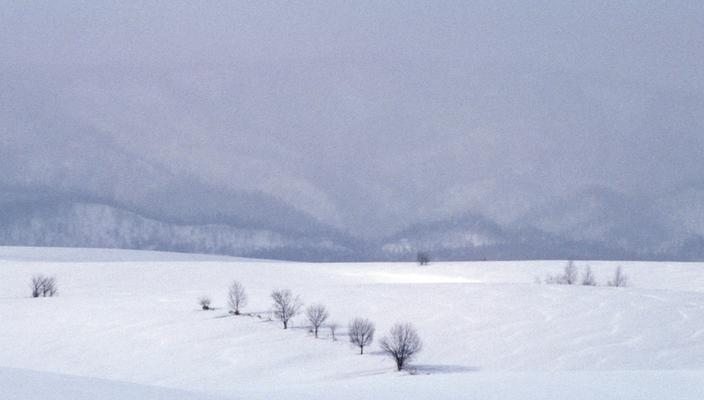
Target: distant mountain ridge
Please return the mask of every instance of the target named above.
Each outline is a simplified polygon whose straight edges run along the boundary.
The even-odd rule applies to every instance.
[[[199,223],[182,216],[149,215],[122,205],[44,193],[41,197],[34,193],[5,188],[0,199],[0,245],[14,245],[121,248],[206,253],[250,257],[309,261],[388,260],[413,260],[418,251],[426,251],[436,260],[529,259],[565,259],[704,260],[704,239],[700,234],[682,232],[672,236],[664,222],[639,215],[630,220],[624,199],[608,191],[591,190],[574,196],[576,200],[558,203],[572,205],[568,207],[550,205],[533,211],[515,224],[503,226],[484,216],[470,214],[446,220],[415,224],[392,236],[374,241],[355,238],[340,231],[305,218],[295,223],[283,218],[278,225],[275,220],[257,220],[256,215],[239,217],[234,214],[210,215],[207,223]],[[652,221],[644,225],[634,221]]]
[[[644,200],[630,197],[602,188],[592,187],[535,208],[511,224],[501,225],[485,217],[471,214],[427,223],[416,224],[386,239],[381,251],[389,257],[404,257],[409,259],[418,251],[428,251],[438,259],[457,260],[506,259],[595,259],[670,260],[694,261],[704,259],[704,236],[695,220],[685,227],[680,216],[659,212],[655,206]],[[692,202],[691,207],[697,207],[696,202]],[[697,195],[689,193],[688,198]],[[664,202],[672,202],[668,197]]]
[[[301,58],[286,64],[245,62],[224,66],[217,65],[97,69],[83,67],[57,73],[50,70],[4,67],[0,106],[0,244],[146,248],[300,260],[413,260],[417,251],[429,251],[434,259],[578,258],[704,260],[704,182],[699,161],[704,145],[702,114],[704,99],[698,91],[677,89],[612,74],[513,63],[513,57],[498,63],[465,61],[442,63],[424,56],[409,58],[404,66],[393,58],[361,60],[336,58],[319,65]]]
[[[0,213],[0,243],[7,245],[51,246],[66,247],[100,247],[191,252],[259,257],[279,254],[279,258],[327,260],[352,259],[353,249],[346,247],[340,238],[322,233],[287,233],[270,229],[239,226],[224,223],[216,224],[193,224],[163,221],[146,217],[134,212],[102,204],[69,202],[4,204]]]

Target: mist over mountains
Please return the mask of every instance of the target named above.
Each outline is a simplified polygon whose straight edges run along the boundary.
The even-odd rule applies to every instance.
[[[550,210],[540,209],[526,215],[521,223],[504,226],[482,216],[466,215],[451,219],[415,224],[393,235],[377,239],[361,239],[345,233],[282,207],[280,219],[274,218],[277,208],[264,202],[260,218],[250,215],[238,219],[236,215],[202,215],[198,218],[166,213],[141,214],[121,204],[110,204],[94,199],[45,193],[37,198],[39,191],[22,191],[5,187],[1,204],[0,221],[0,244],[15,245],[128,248],[237,255],[253,257],[316,261],[369,260],[413,260],[418,251],[427,251],[437,260],[527,259],[573,258],[577,259],[696,260],[704,258],[704,237],[698,232],[672,229],[669,225],[677,221],[660,221],[652,214],[643,219],[642,210],[623,216],[623,208],[630,205],[613,193],[594,190],[575,196],[575,205]]]
[[[105,1],[82,5],[59,1],[42,4],[7,4],[0,6],[0,234],[0,244],[144,248],[311,260],[413,259],[417,250],[429,250],[436,259],[559,258],[704,259],[704,180],[700,163],[704,154],[704,51],[701,3],[681,2],[644,6],[638,2],[541,2],[538,6],[512,2],[413,4],[377,3],[309,5],[153,3],[136,9]]]

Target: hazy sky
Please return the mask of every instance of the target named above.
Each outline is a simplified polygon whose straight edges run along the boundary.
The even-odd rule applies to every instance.
[[[6,161],[4,183],[59,185],[74,188],[103,181],[87,182],[92,174],[110,171],[138,193],[144,186],[138,169],[125,169],[115,158],[148,160],[176,176],[187,175],[222,188],[264,191],[328,223],[362,234],[382,235],[416,221],[477,212],[507,223],[544,202],[596,185],[637,197],[660,199],[690,187],[704,187],[704,5],[701,1],[366,2],[274,2],[190,1],[186,2],[10,1],[0,4],[0,129]],[[85,153],[101,154],[86,163]]]

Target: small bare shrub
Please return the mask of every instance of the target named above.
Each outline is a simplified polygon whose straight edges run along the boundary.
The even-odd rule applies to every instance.
[[[45,297],[51,297],[55,296],[58,292],[58,289],[55,277],[48,277],[45,282],[44,288],[42,294]]]
[[[585,286],[595,286],[597,285],[595,276],[594,275],[590,267],[591,266],[587,266],[582,275],[582,279],[581,284]]]
[[[625,287],[629,284],[627,275],[623,272],[622,266],[618,266],[614,274],[614,275],[613,279],[608,282],[608,286],[617,287]]]
[[[211,299],[209,297],[203,296],[198,299],[198,302],[202,309],[203,310],[210,310]]]
[[[572,260],[570,260],[565,267],[563,275],[565,284],[572,285],[577,283],[578,279],[578,269]]]
[[[364,347],[369,345],[373,342],[373,338],[375,331],[375,327],[373,323],[367,319],[360,318],[356,318],[349,322],[348,329],[349,341],[360,348],[360,354],[364,354]]]
[[[36,298],[41,296],[43,284],[45,277],[42,275],[36,275],[32,277],[30,286],[31,286],[32,293],[32,297]]]
[[[332,340],[335,341],[336,341],[336,332],[338,325],[336,322],[332,321],[327,325],[330,331]]]
[[[422,348],[422,343],[414,327],[409,323],[404,323],[400,324],[396,324],[391,328],[389,336],[382,338],[380,344],[382,350],[394,359],[398,371],[403,370],[407,362],[411,360],[415,354],[419,352]]]
[[[548,275],[545,280],[545,283],[550,284],[562,284],[573,285],[577,283],[578,279],[578,270],[576,266],[572,260],[570,260],[565,267],[562,274],[554,275]]]
[[[55,277],[48,277],[40,274],[32,277],[30,286],[31,290],[32,297],[52,297],[58,295],[58,289],[57,282]]]
[[[325,306],[321,304],[313,304],[306,309],[306,316],[308,320],[311,324],[315,338],[318,338],[318,331],[320,326],[322,326],[329,316],[329,314]]]

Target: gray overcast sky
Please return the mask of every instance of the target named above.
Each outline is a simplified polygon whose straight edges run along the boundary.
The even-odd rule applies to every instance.
[[[70,186],[79,190],[87,169],[108,170],[118,165],[108,158],[91,167],[79,161],[74,142],[81,142],[83,152],[106,146],[120,148],[124,156],[152,160],[176,175],[190,175],[219,187],[266,191],[322,220],[361,234],[385,234],[413,222],[475,211],[507,223],[533,207],[585,187],[598,186],[653,200],[704,182],[704,3],[699,1],[363,2],[174,2],[35,1],[0,4],[0,105],[4,151],[14,157],[3,182],[54,184],[75,180]],[[51,168],[36,168],[37,159],[57,161]],[[125,171],[117,171],[128,183],[140,181]],[[51,136],[51,146],[37,146]]]

